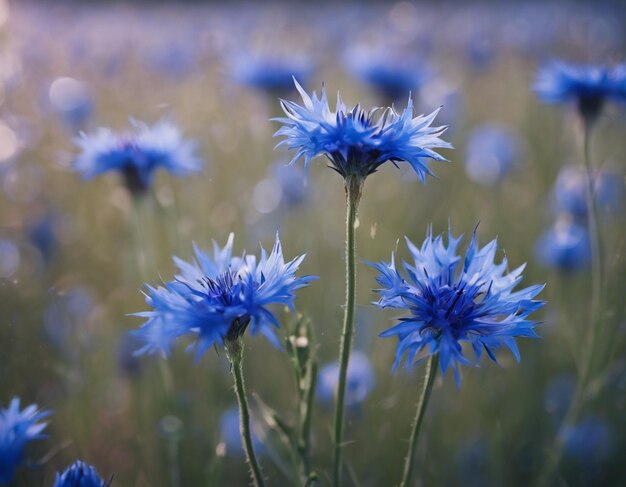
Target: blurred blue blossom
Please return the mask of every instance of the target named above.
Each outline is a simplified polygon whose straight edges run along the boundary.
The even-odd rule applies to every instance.
[[[302,84],[307,84],[313,72],[313,67],[308,59],[301,57],[288,57],[276,55],[244,54],[240,53],[234,57],[230,67],[232,75],[237,81],[246,86],[272,93],[281,93],[289,92],[294,89],[293,78],[297,79]]]
[[[82,175],[84,179],[89,179],[109,171],[117,171],[122,174],[129,190],[135,194],[142,193],[150,187],[156,170],[162,168],[176,175],[185,175],[202,170],[202,161],[195,156],[196,144],[183,138],[179,129],[169,122],[161,121],[151,127],[141,122],[130,120],[134,131],[127,133],[116,133],[109,129],[102,128],[90,135],[83,133],[75,142],[82,152],[74,162],[74,169]]]
[[[94,107],[94,102],[91,93],[85,84],[75,79],[68,77],[61,77],[54,80],[51,84],[48,91],[48,97],[50,105],[53,110],[69,127],[74,129],[82,126],[89,120],[93,113]]]
[[[353,351],[350,357],[347,374],[346,397],[345,402],[348,409],[355,410],[360,406],[370,393],[374,387],[375,383],[375,373],[370,361],[365,354],[359,351]],[[339,376],[339,363],[336,361],[323,366],[320,370],[318,376],[316,390],[316,397],[323,404],[330,405],[334,402]]]
[[[571,271],[585,268],[589,265],[591,257],[590,238],[586,227],[573,222],[569,216],[561,216],[557,220],[550,228],[539,237],[536,246],[536,252],[539,259],[545,266],[559,269],[567,271]]]
[[[588,466],[597,466],[609,459],[613,449],[613,434],[610,425],[604,420],[598,417],[592,416],[587,416],[574,425],[569,425],[565,427],[561,434],[561,439],[564,445],[564,455],[576,461]]]
[[[61,474],[57,473],[53,487],[107,487],[111,484],[101,479],[96,469],[92,466],[84,462],[77,460]]]
[[[514,166],[519,162],[522,150],[521,143],[518,137],[505,127],[497,124],[484,124],[474,129],[470,134],[465,157],[465,169],[470,179],[477,183],[487,185],[493,185],[503,180]]]
[[[626,101],[626,63],[612,68],[600,65],[584,65],[572,64],[561,61],[555,61],[539,69],[534,86],[535,93],[546,103],[555,103],[576,102],[580,113],[587,119],[592,120],[598,116],[607,100]]]
[[[15,469],[23,462],[25,446],[31,441],[46,438],[42,433],[48,423],[39,422],[51,413],[47,411],[40,411],[36,405],[30,405],[20,411],[20,398],[14,397],[7,408],[0,408],[0,484],[6,484],[12,481]]]
[[[484,33],[482,32],[475,32],[470,38],[466,48],[466,55],[472,67],[479,71],[485,70],[492,64],[496,57],[497,51],[494,40]]]
[[[307,196],[306,188],[307,184],[306,175],[302,169],[296,166],[282,163],[276,163],[271,168],[271,174],[278,182],[282,190],[282,197],[281,202],[290,207],[295,206],[304,202]]]
[[[346,56],[346,64],[360,81],[370,86],[379,93],[389,102],[398,102],[406,100],[411,93],[416,94],[419,90],[432,76],[431,70],[422,63],[394,55],[387,52],[379,53],[363,50],[351,52]]]
[[[59,217],[50,211],[40,216],[29,225],[27,230],[28,236],[33,244],[37,247],[46,263],[49,263],[53,258],[59,246],[59,240],[57,234],[57,228],[59,221]]]
[[[563,373],[553,378],[548,383],[544,392],[544,403],[546,411],[550,414],[551,418],[558,424],[562,421],[570,405],[576,386],[576,377],[572,374]]]
[[[21,262],[21,255],[19,247],[12,240],[6,239],[0,239],[0,279],[6,279],[10,278],[19,270]]]
[[[555,184],[554,193],[556,205],[559,212],[565,212],[579,219],[585,219],[587,215],[587,172],[582,168],[575,166],[566,166],[560,171]],[[597,171],[593,174],[594,182],[594,195],[598,209],[606,213],[615,213],[621,208],[624,198],[624,181],[617,174],[604,171]]]
[[[239,410],[236,406],[228,409],[221,415],[219,423],[220,435],[220,446],[223,450],[222,454],[231,455],[235,457],[244,458],[245,454],[243,449],[240,428]],[[256,454],[261,455],[265,454],[265,449],[256,432],[255,422],[252,423],[252,437],[253,447]]]
[[[137,353],[153,353],[160,352],[167,356],[174,341],[181,336],[190,334],[197,338],[195,345],[197,359],[212,345],[224,345],[224,338],[235,339],[242,335],[249,326],[252,334],[260,332],[278,347],[280,343],[272,326],[280,327],[278,318],[266,307],[273,304],[281,304],[293,309],[295,292],[316,278],[312,276],[296,277],[296,272],[305,255],[285,263],[281,244],[277,235],[273,250],[268,254],[262,247],[260,257],[244,254],[240,257],[232,257],[233,234],[231,233],[225,246],[221,248],[213,241],[213,256],[195,247],[195,261],[187,262],[175,257],[174,260],[180,271],[173,280],[160,287],[147,286],[146,301],[154,310],[134,314],[147,319],[141,328],[133,333],[146,344]]]
[[[514,337],[538,337],[534,330],[538,323],[528,318],[530,314],[543,306],[545,302],[532,299],[540,293],[544,286],[537,285],[514,291],[522,278],[523,265],[509,272],[506,256],[498,265],[494,261],[497,248],[496,239],[480,249],[474,233],[464,259],[456,253],[461,237],[455,238],[449,232],[447,247],[442,236],[433,237],[430,229],[420,249],[409,240],[405,239],[414,263],[402,263],[407,279],[396,266],[394,253],[389,261],[370,265],[380,272],[376,280],[383,288],[376,291],[382,296],[375,304],[383,308],[389,307],[409,311],[410,315],[399,319],[401,323],[382,333],[382,337],[397,336],[399,340],[393,370],[397,369],[407,351],[406,368],[421,360],[421,355],[439,354],[442,375],[451,367],[458,387],[461,381],[459,366],[474,363],[463,354],[462,342],[470,342],[477,360],[484,351],[497,363],[495,352],[503,346],[508,347],[519,362],[520,356]]]
[[[452,147],[440,138],[447,127],[430,127],[439,109],[426,116],[413,117],[413,101],[409,98],[407,108],[399,115],[393,108],[377,109],[366,112],[358,105],[349,111],[338,95],[335,112],[331,111],[324,87],[319,99],[314,91],[311,98],[296,81],[296,86],[303,100],[303,106],[294,102],[282,100],[281,104],[288,118],[274,119],[284,125],[274,135],[286,137],[276,146],[284,146],[297,152],[291,163],[303,156],[306,169],[312,158],[325,154],[331,162],[331,167],[346,179],[353,176],[362,181],[389,160],[395,165],[400,162],[407,162],[424,182],[426,174],[432,174],[425,162],[428,157],[441,162],[447,160],[432,149]]]
[[[61,293],[54,293],[45,308],[43,318],[43,325],[45,336],[55,348],[65,355],[71,361],[76,359],[90,342],[92,335],[89,326],[89,317],[95,306],[94,298],[86,288],[78,287]]]

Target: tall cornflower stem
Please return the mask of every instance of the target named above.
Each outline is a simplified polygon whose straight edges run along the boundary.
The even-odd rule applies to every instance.
[[[231,372],[233,376],[235,390],[239,407],[240,419],[240,431],[247,461],[249,465],[251,478],[252,482],[255,487],[264,487],[264,482],[262,472],[254,451],[252,437],[251,425],[248,401],[247,400],[242,366],[243,358],[243,341],[239,338],[225,340],[227,356],[231,365]]]
[[[347,373],[354,329],[354,322],[356,291],[356,255],[355,224],[364,180],[358,176],[348,176],[345,180],[346,199],[347,205],[346,228],[346,299],[344,313],[343,327],[340,346],[339,373],[334,430],[333,486],[339,487],[341,482],[342,451],[345,393],[347,378]]]
[[[423,387],[417,405],[410,441],[403,472],[403,476],[400,487],[409,487],[414,468],[415,458],[415,453],[418,443],[419,435],[437,373],[438,365],[438,356],[435,354],[429,357],[426,363],[425,373]]]
[[[582,352],[580,372],[579,379],[568,408],[558,430],[555,443],[538,481],[538,486],[548,486],[561,461],[564,445],[564,430],[576,421],[585,401],[587,394],[587,388],[591,379],[595,347],[596,329],[600,323],[601,296],[604,276],[604,268],[602,250],[602,244],[596,200],[594,193],[594,181],[593,166],[591,160],[591,137],[594,120],[583,116],[583,160],[586,173],[587,224],[590,238],[591,256],[591,297],[589,311],[589,317],[586,328],[586,335]]]
[[[600,321],[601,296],[604,270],[602,244],[596,200],[594,192],[594,185],[595,181],[591,159],[591,135],[594,122],[588,118],[584,118],[583,123],[584,136],[583,141],[584,162],[587,175],[587,210],[588,216],[587,220],[591,246],[591,290],[590,317],[587,329],[586,348],[583,358],[583,366],[581,380],[584,386],[589,379],[593,362],[593,354],[595,343],[596,328]]]

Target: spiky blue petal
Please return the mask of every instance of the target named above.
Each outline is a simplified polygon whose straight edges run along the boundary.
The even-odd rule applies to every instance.
[[[303,157],[306,168],[314,157],[325,155],[330,160],[332,168],[345,178],[355,176],[363,180],[386,162],[390,161],[395,165],[400,162],[407,162],[423,181],[430,170],[426,163],[426,158],[441,161],[447,160],[433,149],[453,147],[440,138],[447,127],[431,127],[439,109],[428,115],[414,117],[412,100],[409,96],[408,105],[402,113],[396,112],[394,108],[363,110],[358,104],[349,111],[338,95],[335,111],[330,109],[324,87],[319,98],[315,92],[310,97],[294,79],[304,105],[282,99],[281,104],[287,117],[274,119],[283,126],[274,134],[285,138],[277,145],[296,151],[291,163]]]
[[[32,404],[20,411],[20,398],[14,397],[6,409],[0,409],[0,484],[10,483],[13,478],[16,467],[20,465],[24,458],[24,448],[31,441],[46,437],[42,432],[48,424],[39,421],[48,416],[50,412],[38,410],[37,406]]]
[[[174,343],[180,336],[189,335],[194,337],[197,358],[213,345],[223,345],[225,337],[239,336],[249,327],[252,334],[262,333],[275,344],[280,344],[273,328],[279,326],[278,319],[270,309],[271,305],[281,304],[293,309],[296,290],[300,289],[316,278],[312,276],[295,277],[304,255],[285,263],[278,234],[274,246],[269,254],[262,247],[259,259],[253,255],[232,256],[233,237],[231,233],[225,246],[221,249],[214,241],[212,256],[195,247],[195,260],[188,262],[174,257],[179,272],[172,281],[158,287],[146,286],[146,302],[153,310],[134,314],[147,319],[141,328],[134,332],[145,344],[137,353],[161,353],[168,356]]]
[[[506,257],[498,265],[495,261],[497,246],[496,239],[480,248],[474,235],[464,257],[456,252],[461,239],[449,233],[446,244],[442,235],[434,237],[430,229],[428,235],[420,248],[407,239],[406,243],[412,257],[412,262],[404,262],[401,267],[397,266],[393,255],[390,263],[370,264],[380,272],[376,280],[382,287],[376,291],[381,297],[375,304],[382,308],[394,308],[408,311],[408,315],[401,318],[399,324],[381,333],[382,337],[398,336],[394,372],[404,360],[408,368],[426,356],[438,353],[442,374],[451,368],[460,386],[460,365],[472,365],[484,352],[496,362],[496,350],[507,347],[519,361],[519,354],[514,337],[537,337],[534,329],[537,323],[527,318],[531,313],[543,306],[544,302],[533,299],[542,291],[543,286],[532,286],[514,292],[522,277],[523,266],[509,272]],[[476,359],[469,359],[462,347],[463,341],[471,345]]]
[[[53,487],[108,487],[109,483],[101,479],[97,471],[93,466],[89,465],[84,462],[77,460],[61,474],[57,473]]]

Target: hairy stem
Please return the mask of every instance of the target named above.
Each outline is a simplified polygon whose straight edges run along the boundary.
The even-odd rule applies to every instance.
[[[340,348],[339,372],[334,429],[333,485],[337,487],[341,486],[342,443],[343,439],[344,406],[347,372],[354,328],[354,317],[356,286],[356,271],[355,262],[356,258],[355,225],[362,186],[362,182],[359,177],[354,176],[346,178],[345,183],[347,207],[346,226],[346,298],[343,325]]]
[[[250,470],[251,479],[255,487],[264,487],[264,482],[261,469],[254,452],[252,438],[252,433],[250,423],[250,416],[248,403],[246,395],[242,366],[243,356],[243,341],[239,338],[226,340],[226,352],[231,364],[231,370],[234,381],[234,385],[239,407],[240,419],[240,431],[246,457]]]
[[[408,487],[411,479],[414,467],[415,453],[418,444],[419,434],[437,373],[438,366],[437,355],[432,355],[427,359],[423,387],[417,405],[409,447],[405,462],[401,487]]]

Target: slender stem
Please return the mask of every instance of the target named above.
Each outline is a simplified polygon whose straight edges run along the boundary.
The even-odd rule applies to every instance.
[[[261,469],[254,452],[251,432],[249,407],[246,395],[242,366],[243,356],[243,342],[238,338],[231,340],[226,340],[226,352],[231,364],[231,370],[234,381],[235,390],[239,406],[240,418],[240,431],[247,461],[249,465],[252,482],[255,487],[264,487],[264,482]]]
[[[307,372],[308,376],[308,382],[305,397],[300,398],[301,404],[301,418],[300,437],[298,441],[298,447],[301,459],[303,477],[307,478],[311,471],[309,455],[310,447],[310,434],[312,418],[313,404],[313,400],[315,391],[317,375],[317,363],[313,359],[309,364]]]
[[[414,421],[408,452],[405,461],[403,476],[401,483],[401,487],[408,487],[411,479],[414,465],[415,453],[417,447],[420,429],[423,421],[436,376],[438,367],[438,357],[436,354],[431,356],[427,359],[423,387],[417,404],[416,415]]]
[[[598,223],[598,215],[594,187],[593,167],[591,161],[591,133],[594,121],[584,117],[583,122],[584,137],[583,149],[587,183],[586,188],[587,210],[587,223],[591,249],[591,296],[588,320],[586,324],[586,335],[583,343],[582,362],[580,369],[580,376],[566,412],[557,432],[554,446],[549,454],[545,465],[536,485],[545,486],[549,484],[560,463],[564,446],[564,436],[565,428],[576,422],[587,396],[587,389],[592,373],[596,335],[596,329],[600,322],[601,296],[604,269],[603,265],[601,235]]]
[[[334,452],[333,475],[333,485],[337,487],[341,486],[342,441],[343,435],[344,406],[347,372],[354,328],[354,316],[356,285],[356,269],[355,265],[356,255],[355,232],[355,224],[362,187],[362,181],[357,177],[348,177],[345,181],[347,207],[346,226],[346,299],[344,313],[343,328],[340,347],[339,373],[334,430]]]

